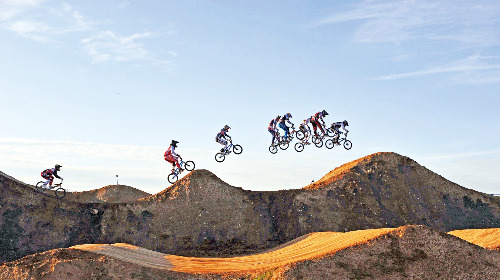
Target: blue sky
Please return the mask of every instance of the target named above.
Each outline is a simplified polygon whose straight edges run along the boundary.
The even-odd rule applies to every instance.
[[[73,191],[89,190],[116,183],[116,173],[120,182],[155,194],[168,187],[167,176],[171,167],[162,159],[172,138],[180,142],[178,151],[183,157],[196,162],[196,168],[208,169],[230,184],[252,190],[271,190],[300,188],[346,162],[377,152],[395,152],[411,158],[444,177],[465,187],[488,193],[500,193],[500,6],[497,1],[165,1],[90,1],[0,0],[0,86],[2,130],[0,134],[0,170],[25,182],[37,183],[40,171],[57,163],[63,165],[62,175],[68,188]],[[348,119],[352,150],[307,147],[301,154],[291,148],[273,155],[268,152],[271,137],[267,130],[268,122],[277,115],[291,112],[294,124],[324,108],[329,112],[326,123]],[[224,163],[216,163],[213,156],[221,148],[213,139],[224,124],[232,126],[230,136],[245,149],[241,155],[229,155]]]

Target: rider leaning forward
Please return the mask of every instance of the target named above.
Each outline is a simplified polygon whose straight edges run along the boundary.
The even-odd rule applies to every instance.
[[[231,138],[227,133],[230,128],[228,125],[225,125],[221,131],[217,134],[215,139],[217,143],[219,143],[225,147],[221,149],[221,152],[223,152],[227,149],[228,143],[227,139],[228,140],[231,140]]]
[[[325,131],[325,130],[323,126],[325,126],[325,122],[324,122],[323,118],[329,114],[324,110],[320,111],[322,112],[317,112],[316,114],[311,117],[311,124],[312,124],[315,136],[318,137],[317,132],[317,127],[319,127],[323,133],[324,135]]]
[[[177,167],[182,173],[183,169],[181,169],[178,159],[181,156],[175,152],[175,148],[177,147],[178,141],[172,140],[172,141],[169,147],[165,153],[164,154],[164,158],[167,162],[171,163],[173,167],[172,171],[174,171],[175,167],[177,166]]]
[[[48,180],[41,186],[44,188],[48,188],[47,185],[48,184],[49,184],[49,188],[51,187],[54,179],[54,177],[63,180],[63,178],[58,175],[57,172],[61,170],[60,169],[62,166],[58,164],[56,164],[54,168],[48,169],[45,170],[41,172],[41,176],[45,179]]]

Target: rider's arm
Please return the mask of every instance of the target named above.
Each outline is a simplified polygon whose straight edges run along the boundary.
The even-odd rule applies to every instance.
[[[175,147],[172,146],[171,149],[171,154],[176,157],[180,157],[179,156],[176,152],[175,154]]]
[[[56,169],[53,173],[53,175],[57,178],[58,178],[62,180],[62,176],[61,178],[57,173],[57,171]]]

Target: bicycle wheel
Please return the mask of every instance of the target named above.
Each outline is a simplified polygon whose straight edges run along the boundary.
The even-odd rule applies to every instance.
[[[43,187],[42,186],[44,183],[44,181],[39,181],[36,185],[36,190],[40,192],[44,192],[46,189]]]
[[[168,181],[172,184],[174,184],[176,181],[177,183],[178,177],[175,173],[172,173],[168,175]]]
[[[241,154],[243,150],[244,149],[240,146],[242,145],[234,145],[233,148],[233,152],[236,154]]]
[[[280,149],[285,150],[289,147],[289,142],[281,142],[279,145]]]
[[[350,150],[352,147],[352,142],[348,140],[345,140],[344,144],[343,145],[346,150]]]
[[[215,156],[215,160],[218,162],[223,162],[225,159],[225,155],[222,153],[217,153]]]
[[[303,131],[300,130],[296,132],[297,139],[302,140],[304,139],[305,135]]]
[[[334,147],[334,143],[332,139],[329,139],[325,141],[325,144],[326,148],[331,149]]]
[[[300,142],[299,142],[295,144],[295,150],[298,152],[300,152],[304,150],[304,144]]]
[[[316,136],[317,135],[313,135],[312,138],[312,142],[315,144],[321,142],[322,140],[321,138]]]
[[[61,188],[57,188],[55,191],[55,196],[60,199],[64,198],[66,194],[66,190],[60,187]]]
[[[185,162],[184,166],[187,171],[191,171],[195,169],[195,163],[192,161],[189,161]]]
[[[315,143],[314,143],[316,147],[321,148],[323,145],[323,140],[321,139],[317,139],[320,141],[318,141]]]
[[[269,145],[269,150],[272,154],[276,154],[278,150],[276,146],[275,145],[271,145],[270,147]]]

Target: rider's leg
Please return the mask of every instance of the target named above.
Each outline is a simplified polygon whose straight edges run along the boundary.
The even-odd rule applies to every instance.
[[[313,126],[314,133],[316,137],[318,136],[317,133],[317,126],[316,122],[312,121],[311,122],[311,123]]]
[[[274,145],[274,143],[276,138],[276,134],[274,130],[270,129],[267,130],[272,134],[273,138],[272,139],[272,144],[270,145]]]

